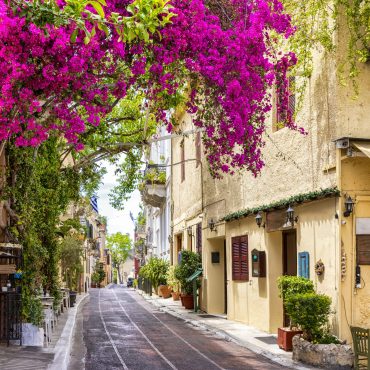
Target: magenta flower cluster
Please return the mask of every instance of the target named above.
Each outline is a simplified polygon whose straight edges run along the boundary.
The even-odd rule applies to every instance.
[[[161,31],[161,36],[153,35],[151,43],[127,45],[120,42],[112,29],[112,37],[107,38],[101,30],[86,46],[81,33],[74,44],[69,41],[74,26],[56,28],[50,25],[46,33],[16,14],[0,0],[0,133],[0,140],[13,139],[18,146],[37,146],[48,138],[50,134],[59,134],[79,149],[83,147],[81,136],[89,126],[97,126],[110,110],[112,100],[123,98],[130,87],[146,89],[158,119],[172,130],[163,100],[163,96],[171,97],[186,84],[190,84],[188,111],[194,115],[196,125],[205,130],[203,141],[212,174],[216,177],[223,173],[232,173],[237,169],[245,168],[257,175],[263,165],[261,154],[266,116],[271,109],[270,89],[276,82],[282,94],[280,110],[287,110],[288,98],[286,75],[288,68],[295,63],[295,55],[278,53],[270,36],[271,31],[289,38],[293,31],[289,17],[284,12],[280,0],[232,0],[236,16],[229,28],[222,28],[220,20],[206,6],[204,0],[172,0],[175,16],[167,27]],[[109,0],[106,12],[115,11],[123,12],[129,1]],[[296,129],[292,118],[288,114],[286,125]],[[129,68],[130,73],[120,72],[123,63]]]

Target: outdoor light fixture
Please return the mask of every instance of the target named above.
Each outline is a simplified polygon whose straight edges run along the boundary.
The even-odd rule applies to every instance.
[[[168,241],[171,245],[172,239],[172,235],[170,235],[172,234],[168,235]]]
[[[194,236],[192,234],[192,227],[190,226],[188,226],[187,231],[188,236],[190,237]]]
[[[344,217],[349,217],[352,212],[353,212],[353,208],[355,203],[349,195],[348,198],[347,196],[344,203],[345,205],[345,209],[344,214],[343,212]]]
[[[298,216],[295,217],[294,214],[294,210],[289,204],[289,206],[286,212],[287,218],[287,222],[289,222],[292,226],[292,227],[294,226],[294,222],[298,222]]]
[[[256,223],[259,228],[262,226],[263,227],[265,227],[265,223],[262,224],[263,217],[262,216],[259,210],[255,218]]]
[[[211,231],[211,232],[215,230],[216,231],[215,227],[215,223],[212,217],[208,223],[208,226]]]

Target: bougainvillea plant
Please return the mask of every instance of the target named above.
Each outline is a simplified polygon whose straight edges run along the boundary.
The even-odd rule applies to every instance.
[[[136,37],[125,22],[117,33],[117,23],[122,22],[122,17],[134,18],[143,11],[128,0],[94,1],[100,6],[91,6],[86,1],[88,13],[113,20],[99,26],[82,14],[84,32],[76,32],[78,20],[72,19],[62,22],[51,22],[40,25],[28,12],[32,10],[14,6],[14,0],[0,0],[0,89],[0,140],[13,140],[17,146],[38,146],[52,135],[61,136],[77,150],[83,150],[83,135],[98,126],[129,91],[143,91],[146,96],[144,108],[154,114],[159,124],[165,124],[171,132],[173,125],[167,112],[186,101],[187,111],[194,114],[196,126],[203,129],[203,140],[211,172],[215,176],[245,168],[257,175],[263,165],[261,154],[266,116],[271,109],[270,90],[275,83],[283,93],[279,109],[287,111],[288,95],[286,79],[287,71],[295,62],[295,54],[276,51],[277,38],[288,38],[294,31],[279,0],[229,0],[225,19],[220,19],[212,1],[198,0],[183,1],[179,0],[162,1],[164,6],[170,6],[171,13],[156,14],[153,26],[134,21],[136,31],[145,29],[145,37]],[[53,1],[44,2],[62,9],[73,1]],[[285,124],[291,128],[297,128],[288,113]],[[148,5],[150,0],[136,2]]]

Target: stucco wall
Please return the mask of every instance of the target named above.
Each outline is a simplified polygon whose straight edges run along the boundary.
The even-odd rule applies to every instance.
[[[264,228],[258,228],[253,217],[249,217],[226,224],[227,261],[228,271],[228,319],[244,322],[267,332],[277,333],[277,328],[283,324],[282,300],[278,297],[277,278],[283,274],[282,259],[282,231],[267,233]],[[309,252],[310,260],[310,277],[314,282],[318,292],[327,294],[332,298],[334,310],[337,304],[339,253],[337,246],[339,234],[339,221],[335,217],[337,202],[336,197],[300,205],[295,208],[299,220],[296,226],[297,232],[297,252]],[[266,251],[267,278],[252,277],[250,272],[248,282],[240,282],[232,281],[231,246],[231,238],[239,235],[248,235],[249,258],[249,271],[251,271],[251,259],[250,252],[254,249]],[[325,265],[325,274],[320,278],[314,273],[314,266],[318,259],[322,259]],[[337,316],[333,315],[334,330],[337,330]],[[208,295],[217,294],[217,290],[211,291],[208,285]]]
[[[341,318],[341,336],[350,342],[352,341],[349,326],[350,325],[365,327],[370,327],[370,265],[361,265],[361,289],[355,289],[356,248],[356,217],[370,218],[370,159],[366,157],[357,157],[353,158],[343,157],[341,164],[341,189],[344,194],[348,194],[355,200],[355,204],[353,214],[348,217],[342,217],[341,236],[341,245],[346,257],[346,273],[342,280],[340,294],[341,304],[340,308]],[[342,216],[344,205],[344,196],[340,204]]]

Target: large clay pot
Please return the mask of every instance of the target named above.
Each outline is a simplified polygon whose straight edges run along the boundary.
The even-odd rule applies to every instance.
[[[281,327],[283,328],[278,328],[278,334],[277,343],[280,348],[286,351],[292,351],[293,347],[292,340],[294,336],[298,334],[302,334],[302,331],[294,329],[290,329],[289,327]]]
[[[166,299],[166,298],[170,298],[171,296],[171,289],[166,285],[160,285],[159,288],[160,296],[161,296]]]
[[[186,309],[194,309],[194,300],[193,295],[183,295],[181,296],[183,305],[185,308]]]
[[[172,293],[172,297],[174,301],[178,301],[180,298],[180,293],[178,292],[172,292],[171,295]]]

